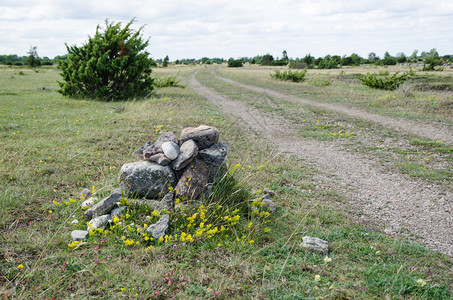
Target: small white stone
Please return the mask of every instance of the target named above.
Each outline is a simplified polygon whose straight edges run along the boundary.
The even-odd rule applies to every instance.
[[[74,241],[82,241],[86,240],[86,239],[88,235],[88,231],[80,230],[75,230],[71,232],[71,236]]]
[[[162,149],[165,156],[171,160],[173,160],[177,158],[179,154],[180,150],[179,146],[176,143],[172,142],[164,142],[161,146]]]
[[[78,224],[79,222],[79,221],[75,219],[75,220],[72,221],[71,224]]]

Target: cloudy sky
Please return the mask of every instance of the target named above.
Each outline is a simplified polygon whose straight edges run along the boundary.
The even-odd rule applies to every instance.
[[[39,56],[52,57],[66,53],[65,43],[81,45],[93,34],[98,24],[103,24],[105,19],[126,23],[136,17],[135,29],[144,26],[143,36],[150,39],[149,51],[153,58],[162,58],[169,54],[170,59],[212,57],[235,58],[267,54],[279,56],[285,49],[290,57],[302,57],[309,53],[314,56],[358,54],[366,58],[371,51],[382,57],[386,50],[392,55],[402,52],[409,56],[415,48],[421,52],[436,48],[441,55],[453,54],[453,0],[382,0],[378,1],[356,0],[170,0],[163,1],[147,0],[0,0],[0,54],[12,54],[25,55],[31,45],[37,46]]]

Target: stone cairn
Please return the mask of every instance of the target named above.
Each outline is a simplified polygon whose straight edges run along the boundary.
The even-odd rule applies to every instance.
[[[179,140],[173,132],[164,132],[155,143],[148,142],[132,154],[140,161],[124,164],[121,169],[118,180],[120,188],[113,191],[111,195],[94,204],[97,199],[89,198],[91,194],[89,190],[81,191],[87,199],[82,206],[89,206],[84,215],[89,222],[87,230],[76,230],[71,233],[73,240],[82,241],[87,238],[89,230],[105,227],[115,216],[123,213],[128,207],[118,205],[123,195],[128,198],[131,204],[146,205],[161,212],[174,210],[192,203],[196,204],[198,199],[204,194],[209,193],[212,186],[217,178],[218,172],[225,162],[229,149],[229,143],[219,141],[219,132],[216,128],[204,125],[197,127],[188,127],[182,130]],[[164,214],[158,222],[146,228],[157,240],[167,232],[169,224],[169,214]],[[180,204],[175,206],[175,199],[179,199]]]
[[[197,127],[188,127],[183,130],[179,139],[171,132],[164,132],[155,143],[148,142],[132,154],[140,161],[124,164],[121,168],[118,181],[121,187],[114,190],[111,195],[99,201],[91,195],[91,191],[87,189],[82,190],[84,201],[81,207],[89,207],[85,212],[84,216],[89,222],[87,230],[75,230],[71,232],[71,236],[74,241],[83,241],[87,239],[90,230],[103,228],[117,216],[121,215],[126,211],[127,206],[119,206],[123,193],[132,205],[144,205],[163,213],[160,219],[154,224],[150,225],[147,229],[154,239],[158,239],[167,233],[170,221],[170,215],[164,211],[173,211],[190,204],[200,205],[202,203],[195,201],[204,193],[209,193],[221,167],[224,163],[229,150],[229,143],[219,141],[219,132],[216,128],[204,125]],[[324,255],[328,255],[328,242],[315,237],[305,236],[300,246],[311,252],[318,252]],[[265,207],[272,213],[276,212],[277,207],[270,198],[274,195],[274,191],[268,191],[261,198]],[[175,205],[176,199],[180,199],[179,204]],[[78,220],[73,220],[72,224],[77,224]]]

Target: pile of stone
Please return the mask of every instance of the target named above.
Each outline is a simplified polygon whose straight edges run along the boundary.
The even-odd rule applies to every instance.
[[[220,168],[224,165],[229,149],[229,143],[219,141],[219,132],[216,128],[204,125],[197,127],[188,127],[183,130],[179,139],[171,132],[164,132],[155,143],[148,142],[132,154],[141,160],[136,162],[124,164],[121,169],[118,181],[121,187],[113,191],[111,195],[97,202],[89,190],[85,189],[81,193],[86,199],[82,205],[89,207],[83,215],[89,222],[87,230],[76,230],[71,233],[73,240],[82,241],[87,238],[89,230],[94,230],[98,228],[103,228],[117,215],[121,215],[128,207],[119,205],[123,194],[133,204],[146,205],[161,212],[165,210],[172,211],[177,208],[175,200],[183,204],[200,198],[202,194],[208,192],[217,179]],[[169,214],[163,214],[160,220],[146,229],[157,239],[165,234],[168,228]]]
[[[173,132],[164,132],[155,143],[149,142],[134,152],[134,156],[141,160],[123,165],[120,172],[119,179],[120,186],[127,198],[153,199],[164,199],[171,205],[175,198],[179,198],[181,202],[197,199],[215,182],[219,168],[224,164],[229,148],[229,143],[219,141],[219,132],[216,128],[204,125],[197,127],[188,127],[184,129],[178,139]]]

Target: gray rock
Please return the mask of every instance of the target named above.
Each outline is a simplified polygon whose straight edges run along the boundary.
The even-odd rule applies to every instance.
[[[154,200],[136,199],[128,199],[129,202],[132,207],[137,206],[146,206],[153,210],[159,205],[160,201]]]
[[[310,251],[319,252],[323,254],[324,255],[328,255],[328,242],[324,240],[315,237],[305,236],[304,235],[303,240],[303,241],[300,246],[306,248]]]
[[[163,143],[168,142],[172,142],[176,144],[180,143],[179,142],[177,138],[174,134],[173,132],[164,132],[158,139],[155,143],[149,146],[143,150],[143,155],[145,160],[152,156],[158,153],[163,153],[163,151],[161,147]]]
[[[267,208],[271,213],[275,213],[277,209],[277,207],[275,203],[269,199],[263,199],[262,202],[264,203],[263,208]]]
[[[124,214],[123,213],[127,210],[128,206],[122,206],[115,208],[110,212],[112,219],[116,216],[120,216]]]
[[[75,241],[84,241],[86,240],[89,233],[88,231],[82,230],[75,230],[71,232],[71,238]]]
[[[87,230],[94,230],[100,228],[104,228],[108,222],[108,221],[112,219],[111,215],[110,214],[106,214],[104,215],[98,216],[90,220],[89,223]]]
[[[169,165],[171,162],[171,160],[163,153],[157,153],[145,159],[146,160],[153,162],[154,162],[160,165],[165,166]]]
[[[200,150],[208,148],[218,142],[220,133],[215,127],[208,126],[204,125],[201,125],[197,127],[188,127],[182,130],[180,139],[181,143],[183,143],[188,140],[194,140]]]
[[[213,184],[214,183],[219,179],[217,178],[229,170],[228,169],[226,166],[226,164],[221,164],[223,165],[218,166],[211,164],[207,164],[207,165],[209,169],[209,177],[208,182]]]
[[[77,224],[80,222],[78,220],[74,219],[75,220],[71,221],[71,224]]]
[[[187,166],[197,155],[198,153],[198,147],[196,143],[192,140],[188,140],[182,144],[180,148],[180,152],[178,156],[172,163],[172,168],[175,170],[180,170]]]
[[[143,159],[144,158],[143,151],[152,145],[154,144],[152,142],[148,142],[146,143],[141,147],[134,152],[133,153],[132,155],[137,158],[139,159]]]
[[[86,211],[84,215],[88,220],[90,220],[96,215],[100,216],[105,214],[111,211],[114,207],[121,199],[121,194],[115,193],[114,193],[98,202]]]
[[[82,196],[86,199],[92,195],[92,193],[88,188],[87,190],[86,188],[81,191],[81,196]]]
[[[211,164],[217,166],[219,166],[224,163],[230,147],[228,143],[226,142],[220,142],[206,149],[200,150],[198,154],[201,159],[207,164]]]
[[[209,169],[203,161],[197,158],[195,158],[186,168],[174,190],[176,191],[176,197],[180,198],[183,201],[195,199],[201,194],[206,187],[208,183],[209,175]]]
[[[168,166],[162,166],[155,163],[144,161],[137,162],[124,164],[121,169],[119,177],[120,185],[126,196],[132,198],[146,198],[151,199],[156,198],[168,192],[169,185],[173,187],[176,183],[175,175],[172,169]]]
[[[158,222],[149,226],[146,230],[151,233],[152,237],[157,240],[161,237],[164,237],[169,227],[169,223],[170,219],[168,214],[162,215]]]
[[[173,142],[164,142],[161,147],[164,155],[171,160],[173,160],[177,158],[179,154],[180,150],[179,146],[175,143]]]

